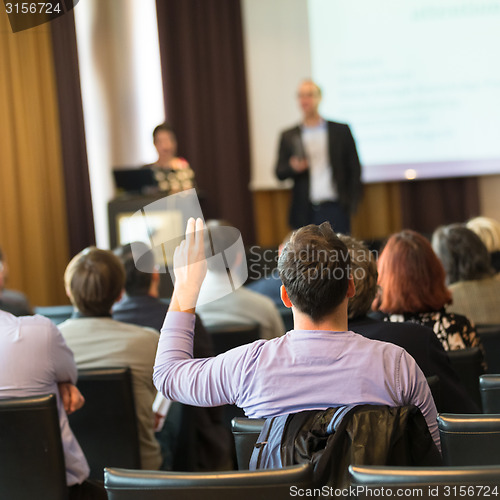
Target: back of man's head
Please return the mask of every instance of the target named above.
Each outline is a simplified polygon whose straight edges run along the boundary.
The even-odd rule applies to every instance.
[[[365,316],[370,311],[372,303],[377,293],[377,282],[378,276],[376,258],[364,244],[357,240],[349,236],[339,234],[339,238],[344,242],[348,249],[351,261],[351,274],[353,278],[356,292],[354,296],[349,299],[348,308],[348,319]]]
[[[317,225],[309,225],[295,231],[281,253],[278,263],[278,271],[289,298],[293,306],[316,322],[322,319],[334,311],[346,297],[350,274],[350,257],[346,246],[336,235],[328,222]]]
[[[84,315],[97,317],[109,315],[112,306],[119,298],[125,283],[125,270],[119,259],[111,251],[103,250],[93,247],[89,247],[78,254],[71,260],[66,269],[64,277],[66,290],[74,306]]]
[[[120,259],[124,267],[126,276],[125,289],[128,296],[143,296],[148,295],[151,287],[152,277],[155,267],[154,254],[147,245],[141,242],[135,242],[131,244],[122,245],[114,250],[114,254]],[[136,249],[135,253],[141,255],[140,260],[136,263],[132,249],[132,245]]]

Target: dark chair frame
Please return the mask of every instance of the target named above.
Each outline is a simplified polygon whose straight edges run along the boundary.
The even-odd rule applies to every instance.
[[[206,328],[212,339],[215,356],[234,348],[254,342],[260,338],[260,327],[258,323],[246,324],[231,324],[217,324]]]
[[[453,467],[466,466],[483,466],[500,464],[500,415],[468,414],[440,414],[437,419],[441,442],[443,461],[444,465]]]
[[[22,500],[67,500],[68,490],[66,483],[66,472],[57,404],[55,394],[0,400],[0,498]]]
[[[262,498],[267,498],[275,500],[290,499],[290,486],[298,488],[312,488],[312,472],[310,464],[303,464],[297,466],[274,469],[247,471],[232,471],[193,473],[150,471],[140,471],[106,468],[104,478],[109,500],[154,500],[167,498],[171,500],[231,500],[235,498],[242,500]]]
[[[483,409],[483,414],[500,414],[500,374],[496,375],[494,374],[487,374],[480,376],[479,380]]]
[[[251,456],[255,445],[265,422],[265,419],[251,419],[243,417],[237,417],[232,419],[231,424],[231,428],[235,443],[238,469],[241,470],[248,470]]]
[[[90,467],[90,478],[102,480],[104,467],[121,467],[135,469],[141,467],[138,427],[132,385],[132,377],[130,368],[124,367],[105,367],[92,369],[80,370],[78,374],[78,387],[86,399],[86,404],[78,411],[69,416],[70,425],[86,456]]]
[[[483,357],[482,351],[477,347],[470,348],[451,351],[447,351],[447,354],[453,367],[469,394],[479,407],[481,409],[481,399],[479,387],[479,378],[484,372],[482,365]]]
[[[476,330],[480,337],[485,351],[485,355],[487,366],[487,373],[492,374],[500,374],[500,324],[476,324]]]
[[[496,486],[499,490],[500,465],[492,466],[448,467],[405,467],[383,466],[356,466],[350,465],[349,470],[353,488],[363,487],[368,488],[392,488],[410,487],[422,488],[423,495],[419,495],[420,498],[436,498],[440,499],[460,497],[454,493],[453,487],[468,486],[475,486],[482,487],[484,492],[488,489],[490,495]],[[372,498],[369,493],[364,495],[361,488],[357,498]],[[431,488],[439,495],[436,496],[428,496]],[[447,495],[444,485],[450,488]],[[472,494],[469,498],[479,498]]]

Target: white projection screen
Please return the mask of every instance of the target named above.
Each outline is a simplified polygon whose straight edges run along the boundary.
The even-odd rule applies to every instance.
[[[419,178],[452,177],[500,173],[500,0],[309,0],[309,20],[313,77],[323,89],[322,116],[349,123],[355,136],[364,171],[364,182],[372,182]]]

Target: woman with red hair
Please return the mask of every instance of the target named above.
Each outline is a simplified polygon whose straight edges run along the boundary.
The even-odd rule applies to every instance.
[[[445,306],[451,302],[451,294],[445,284],[445,271],[427,239],[415,231],[405,230],[390,237],[379,258],[378,267],[380,294],[374,303],[374,308],[382,313],[384,320],[394,322],[409,321],[419,323],[432,329],[446,350],[455,350],[478,346],[482,348],[480,340],[474,327],[465,316],[445,312]]]

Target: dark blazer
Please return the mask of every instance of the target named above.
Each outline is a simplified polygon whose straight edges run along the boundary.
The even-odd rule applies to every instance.
[[[362,195],[361,168],[354,140],[348,124],[327,121],[330,164],[332,168],[332,176],[338,189],[339,203],[348,214],[355,211]],[[294,179],[290,217],[290,225],[294,228],[298,228],[310,223],[309,216],[309,171],[297,174],[289,164],[290,157],[298,154],[297,148],[302,144],[300,125],[283,132],[280,139],[278,159],[275,172],[278,179],[283,180],[290,178]]]
[[[426,377],[437,375],[440,381],[440,406],[437,412],[446,413],[481,413],[475,402],[471,399],[450,363],[449,359],[439,340],[431,329],[414,323],[393,323],[385,322],[366,317],[361,317],[349,320],[349,330],[374,340],[389,342],[404,348],[415,360]]]

